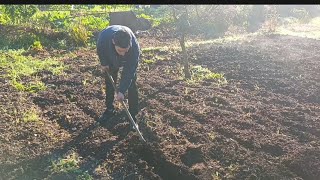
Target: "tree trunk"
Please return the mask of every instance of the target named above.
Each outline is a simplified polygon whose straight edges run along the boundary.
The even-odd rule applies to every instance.
[[[182,51],[183,57],[184,73],[186,79],[190,79],[191,77],[190,71],[189,68],[188,56],[186,51],[185,42],[185,33],[183,33],[180,37],[180,39],[179,40]]]
[[[185,26],[183,22],[182,23],[180,22],[179,21],[176,15],[176,11],[174,7],[175,6],[172,6],[173,10],[173,16],[175,20],[177,26],[177,30],[179,35],[179,40],[182,51],[183,58],[182,62],[184,67],[183,71],[186,79],[190,79],[191,78],[190,69],[189,71],[189,66],[188,57],[185,44],[185,39],[186,33],[185,29],[189,27],[183,27]],[[185,5],[185,13],[186,14],[182,14],[181,17],[179,18],[184,18],[182,16],[186,16],[187,19],[187,10]]]

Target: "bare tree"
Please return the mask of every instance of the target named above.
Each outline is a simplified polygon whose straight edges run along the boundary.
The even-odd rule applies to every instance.
[[[187,32],[188,29],[190,25],[188,19],[188,11],[186,5],[185,5],[181,8],[177,8],[174,6],[172,6],[173,14],[173,16],[175,20],[177,28],[177,32],[179,36],[179,40],[182,51],[183,57],[184,73],[186,79],[190,79],[191,77],[189,65],[188,57],[185,44],[185,40]],[[179,12],[179,16],[178,18],[178,14]]]

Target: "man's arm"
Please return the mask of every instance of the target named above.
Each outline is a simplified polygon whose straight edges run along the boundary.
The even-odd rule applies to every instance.
[[[126,64],[124,64],[123,70],[121,78],[120,85],[118,91],[122,93],[123,95],[127,91],[131,84],[132,80],[135,75],[139,60],[140,53],[140,49],[138,44],[137,43],[135,38],[134,41],[132,44],[133,51],[131,57],[128,58],[131,58],[127,60]]]
[[[111,61],[110,60],[109,48],[110,48],[108,43],[109,43],[107,39],[107,33],[104,31],[102,31],[99,36],[97,44],[97,53],[99,57],[100,63],[103,66],[110,66]]]

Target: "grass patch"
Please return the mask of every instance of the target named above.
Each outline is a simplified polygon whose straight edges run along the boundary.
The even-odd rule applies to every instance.
[[[275,34],[286,35],[295,36],[299,37],[310,38],[319,40],[320,38],[320,17],[316,17],[312,19],[307,23],[299,23],[297,22],[286,25],[280,26],[276,32],[275,33]]]
[[[46,86],[42,81],[38,81],[38,80],[31,82],[26,85],[23,84],[15,79],[14,79],[10,82],[13,87],[19,91],[24,91],[34,93],[41,91],[46,90],[47,87]]]
[[[223,84],[227,83],[227,82],[223,74],[217,73],[215,73],[211,71],[207,68],[205,68],[199,65],[195,66],[192,66],[190,69],[191,75],[191,79],[187,80],[188,83],[193,84],[201,82],[205,80],[213,80],[217,82],[219,84]]]
[[[283,27],[279,27],[277,32],[276,33],[276,34],[285,35],[295,36],[300,37],[316,39],[320,39],[320,26],[319,29],[310,31],[295,31],[294,29],[290,29]]]
[[[170,48],[166,46],[162,46],[164,47],[154,47],[142,48],[142,53],[147,53],[162,52],[169,51],[170,49],[179,48],[176,46],[170,47]]]
[[[155,63],[155,60],[143,60],[143,63],[147,64],[151,64]]]
[[[19,91],[36,92],[46,89],[46,85],[37,78],[36,73],[45,70],[50,72],[55,75],[61,74],[65,68],[63,63],[54,59],[38,60],[30,56],[24,56],[20,54],[24,51],[20,50],[19,51],[15,51],[1,52],[0,57],[0,67],[4,69],[7,73],[3,76],[10,78],[10,84]],[[30,82],[24,83],[20,80],[24,77],[32,77]]]
[[[80,160],[78,156],[79,155],[74,152],[72,152],[72,153],[66,156],[66,158],[60,159],[52,162],[51,170],[53,173],[66,172],[76,172],[79,168],[79,164]]]
[[[23,114],[23,119],[22,117],[23,122],[27,123],[30,122],[38,122],[40,120],[39,113],[37,110],[38,109],[32,108],[30,109]]]
[[[253,33],[252,34],[240,35],[233,35],[227,36],[220,38],[210,40],[200,41],[187,41],[186,43],[186,47],[190,47],[195,46],[207,44],[221,44],[231,42],[246,40],[247,37],[251,35],[255,35]]]
[[[59,159],[54,161],[52,161],[52,165],[50,167],[51,173],[54,174],[63,174],[74,175],[76,180],[93,180],[92,176],[86,171],[80,170],[80,161],[81,161],[79,156],[76,152],[72,152],[69,154],[64,158]]]

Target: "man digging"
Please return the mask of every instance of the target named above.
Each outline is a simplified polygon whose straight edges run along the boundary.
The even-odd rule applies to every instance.
[[[136,72],[138,65],[140,53],[140,48],[137,40],[135,36],[132,31],[128,27],[119,25],[112,25],[100,32],[99,37],[97,43],[97,51],[105,78],[106,90],[106,109],[102,116],[101,120],[106,121],[115,115],[115,109],[113,103],[115,97],[117,101],[124,101],[124,95],[128,90],[128,97],[129,111],[132,116],[134,121],[136,122],[136,116],[139,110],[138,103],[138,90],[136,85],[136,81],[137,77]],[[111,81],[108,77],[107,72],[111,75],[116,85],[119,69],[120,67],[124,67],[123,68],[119,85],[116,91],[116,95]]]

